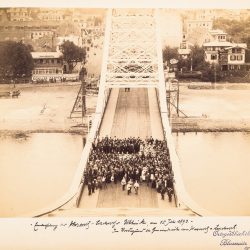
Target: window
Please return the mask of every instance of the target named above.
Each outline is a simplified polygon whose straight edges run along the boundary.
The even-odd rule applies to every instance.
[[[235,55],[231,55],[230,58],[231,61],[233,61],[237,58],[235,58],[236,56]]]
[[[238,55],[237,58],[238,61],[242,61],[243,60],[243,56],[242,55]]]
[[[211,55],[211,60],[217,60],[217,55]]]

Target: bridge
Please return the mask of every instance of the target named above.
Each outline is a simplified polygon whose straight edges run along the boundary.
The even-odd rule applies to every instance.
[[[53,207],[39,215],[57,216],[134,215],[153,215],[178,216],[209,215],[209,212],[199,207],[189,196],[186,191],[182,180],[179,160],[175,149],[168,117],[166,90],[168,87],[164,77],[161,40],[159,26],[158,10],[152,9],[108,9],[107,14],[102,67],[98,97],[96,110],[92,124],[72,186],[67,195]],[[116,184],[109,184],[106,189],[99,189],[89,196],[83,174],[86,170],[93,145],[98,139],[106,136],[118,138],[139,137],[143,139],[151,136],[157,140],[166,140],[174,178],[174,197],[172,202],[161,200],[161,195],[145,184],[141,184],[139,195],[127,195],[126,192],[122,192],[120,183]]]

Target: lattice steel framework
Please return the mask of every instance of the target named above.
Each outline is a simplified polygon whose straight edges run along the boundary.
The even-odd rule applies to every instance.
[[[111,10],[107,22],[110,22],[109,43],[106,44],[106,62],[105,82],[105,86],[109,88],[116,87],[157,87],[159,80],[159,67],[157,49],[158,44],[156,32],[156,19],[155,10],[151,9],[114,9]]]

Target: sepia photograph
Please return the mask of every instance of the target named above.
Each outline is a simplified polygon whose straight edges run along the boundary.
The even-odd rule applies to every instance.
[[[250,104],[250,8],[125,8],[61,7],[13,7],[0,7],[0,219],[36,218],[47,219],[61,218],[116,217],[124,219],[131,217],[184,217],[188,219],[204,217],[250,217]],[[240,249],[250,249],[243,242]],[[36,224],[34,231],[41,225]]]

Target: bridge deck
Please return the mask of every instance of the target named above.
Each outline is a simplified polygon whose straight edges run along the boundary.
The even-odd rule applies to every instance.
[[[161,121],[155,90],[153,89],[147,89],[140,88],[136,89],[130,89],[130,92],[127,92],[123,89],[112,89],[111,93],[103,119],[100,131],[100,136],[103,137],[107,135],[119,138],[123,138],[131,136],[145,138],[152,135],[154,138],[163,139],[163,135]],[[141,185],[138,196],[132,193],[129,197],[126,192],[121,190],[121,185],[119,184],[108,184],[107,190],[96,190],[94,194],[88,196],[87,188],[85,188],[79,205],[80,208],[112,208],[116,207],[139,208],[169,208],[175,206],[174,202],[169,203],[166,194],[165,201],[161,200],[160,194],[156,192],[156,190],[149,187],[144,183]]]
[[[161,119],[158,106],[155,90],[151,89],[138,88],[136,89],[130,89],[130,92],[127,92],[123,89],[112,89],[112,91],[109,99],[100,130],[100,137],[103,137],[107,135],[114,137],[121,138],[132,136],[144,138],[148,137],[152,135],[154,138],[163,139],[163,132],[161,123]]]

